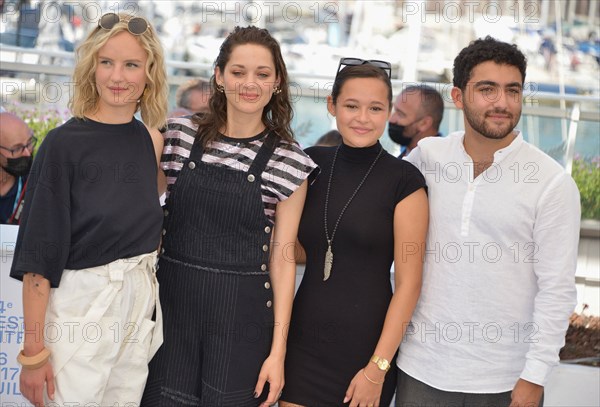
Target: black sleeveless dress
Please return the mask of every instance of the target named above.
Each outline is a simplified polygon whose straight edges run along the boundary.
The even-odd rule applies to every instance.
[[[353,377],[369,362],[381,333],[392,293],[390,273],[394,250],[393,219],[396,203],[425,185],[424,177],[412,164],[398,159],[384,151],[363,185],[344,213],[333,241],[333,266],[330,278],[324,282],[324,260],[327,247],[324,226],[325,197],[334,154],[337,147],[311,147],[306,151],[322,170],[317,178],[310,184],[299,230],[299,239],[307,254],[305,273],[295,299],[288,339],[285,374],[286,382],[282,400],[306,406],[342,406],[345,393]],[[378,143],[368,148],[354,148],[344,145],[340,147],[335,165],[329,200],[328,231],[330,236],[341,211],[373,162],[382,146]],[[381,398],[381,406],[388,406],[393,398],[396,382],[395,362],[387,375]]]

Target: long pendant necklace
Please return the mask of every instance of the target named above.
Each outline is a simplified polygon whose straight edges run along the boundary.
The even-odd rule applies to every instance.
[[[333,263],[333,257],[332,246],[333,240],[341,219],[347,208],[362,186],[371,172],[383,151],[383,147],[381,147],[376,157],[364,176],[342,209],[334,226],[331,236],[329,237],[327,215],[328,211],[330,191],[331,187],[333,174],[338,152],[341,146],[340,144],[336,150],[334,156],[327,186],[325,203],[324,220],[324,226],[328,247],[325,255],[324,268],[324,276],[323,281],[326,281],[330,276]]]

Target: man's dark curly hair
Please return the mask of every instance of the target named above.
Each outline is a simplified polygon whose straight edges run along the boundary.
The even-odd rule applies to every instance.
[[[487,35],[484,39],[478,39],[472,42],[458,54],[454,61],[453,72],[453,85],[463,90],[470,79],[473,68],[482,63],[488,61],[492,61],[498,64],[502,64],[514,66],[518,68],[522,77],[522,82],[524,84],[527,64],[526,56],[515,45],[499,41]]]

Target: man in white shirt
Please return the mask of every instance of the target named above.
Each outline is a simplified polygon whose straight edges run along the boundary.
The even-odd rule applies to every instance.
[[[543,388],[548,379],[552,366],[558,363],[558,352],[563,345],[569,317],[576,303],[575,273],[578,247],[580,213],[579,192],[572,178],[550,157],[524,140],[520,131],[515,129],[521,115],[526,59],[516,46],[487,37],[473,42],[459,53],[454,62],[454,85],[452,96],[455,105],[463,110],[465,130],[443,137],[424,138],[407,158],[422,171],[427,180],[430,206],[430,219],[421,296],[399,352],[397,364],[400,369],[396,406],[435,406],[537,406],[542,404]]]

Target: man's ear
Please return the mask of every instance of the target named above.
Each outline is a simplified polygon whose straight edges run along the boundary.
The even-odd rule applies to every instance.
[[[451,91],[451,96],[454,103],[457,108],[462,109],[463,107],[463,97],[464,97],[463,93],[461,89],[457,87],[453,87]]]
[[[433,123],[433,119],[431,116],[427,115],[423,117],[419,126],[418,126],[420,131],[424,131],[432,127]]]

